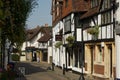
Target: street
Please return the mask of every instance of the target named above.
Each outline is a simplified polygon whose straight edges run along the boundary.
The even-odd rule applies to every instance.
[[[45,62],[39,62],[41,63],[33,62],[18,62],[16,66],[17,69],[20,69],[21,68],[23,75],[18,75],[20,76],[15,79],[16,80],[79,80],[80,76],[81,75],[73,73],[70,71],[65,72],[65,75],[63,75],[63,73],[62,69],[58,68],[59,67],[54,67],[54,71],[48,69],[48,67],[51,67],[51,65]],[[84,75],[85,80],[108,80],[110,79],[106,79],[95,77],[94,78],[89,75],[87,76]]]
[[[25,75],[17,78],[16,80],[71,80],[69,78],[63,75],[62,74],[61,72],[57,71],[47,70],[47,68],[51,65],[46,64],[48,63],[44,63],[30,62],[21,62],[17,64],[18,69],[19,68],[23,67],[21,68],[25,68]],[[24,71],[23,72],[24,74]]]

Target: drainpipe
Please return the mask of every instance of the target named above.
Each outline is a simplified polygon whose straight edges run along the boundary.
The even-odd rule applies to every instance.
[[[82,42],[81,41],[82,46],[81,48],[82,48],[81,52],[82,50],[82,54],[81,57],[82,55],[81,64],[81,69],[82,71],[80,75],[79,80],[85,80],[84,75],[84,44],[83,40],[84,42],[83,37],[83,24],[82,27],[82,32],[81,30]]]
[[[52,33],[51,31],[52,39],[52,71],[54,71],[54,67],[53,58],[53,47],[54,49],[53,45],[54,47],[53,42],[53,27],[52,29]]]

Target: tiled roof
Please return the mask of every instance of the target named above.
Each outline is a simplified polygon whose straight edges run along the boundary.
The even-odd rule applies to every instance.
[[[47,26],[49,27],[41,26],[42,27],[37,26],[36,28],[27,30],[26,32],[27,38],[26,36],[26,40],[28,40],[28,41],[32,39],[40,32],[43,34],[44,34],[45,37],[43,37],[42,40],[45,38],[46,41],[49,37],[50,34],[51,36],[52,28],[53,27]],[[46,38],[46,36],[47,36],[47,37]]]
[[[27,30],[26,32],[26,36],[27,34],[26,40],[30,40],[34,38],[39,32],[41,28],[42,27],[37,26],[36,28]]]
[[[99,5],[93,8],[91,8],[84,14],[79,18],[82,19],[83,19],[94,16],[96,14],[98,14],[101,7],[102,3],[103,0],[99,0]]]
[[[49,41],[49,40],[52,36],[48,34],[45,34],[45,35],[41,37],[38,41],[39,42],[45,42]]]
[[[93,16],[93,15],[98,13],[99,11],[99,7],[97,7],[89,9],[86,13],[81,16],[80,19],[88,18],[89,17]]]
[[[46,27],[42,26],[40,30],[42,33],[47,34],[48,32],[48,34],[52,32],[52,27]]]
[[[73,0],[73,11],[76,12],[83,11],[87,11],[90,7],[89,3],[90,5],[90,2],[89,1],[81,0]]]
[[[52,31],[52,27],[42,27],[41,30],[42,33],[44,33],[44,37],[43,35],[38,41],[39,42],[47,42],[52,36],[51,37],[52,33],[51,35]]]

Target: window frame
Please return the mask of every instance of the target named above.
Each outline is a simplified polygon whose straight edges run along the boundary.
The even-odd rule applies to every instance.
[[[97,45],[97,51],[96,58],[96,62],[101,63],[105,62],[104,61],[104,47],[101,47],[101,45]]]
[[[91,0],[91,8],[93,8],[99,5],[99,0]]]
[[[65,20],[64,25],[64,29],[65,33],[67,33],[71,32],[71,16],[70,15],[66,17]]]
[[[109,11],[107,12],[101,13],[101,23],[102,25],[111,23],[111,19],[112,21],[111,17],[111,13],[112,15],[111,11]]]
[[[69,6],[68,5],[68,0],[65,0],[65,7]]]
[[[111,8],[111,0],[103,0],[102,11],[106,10]]]

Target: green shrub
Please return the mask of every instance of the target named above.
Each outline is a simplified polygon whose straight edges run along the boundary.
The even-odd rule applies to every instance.
[[[0,80],[15,80],[15,76],[16,78],[15,73],[14,71],[2,71],[4,72],[0,72]]]
[[[7,71],[3,71],[1,72],[0,73],[0,80],[7,80],[8,79],[8,75]]]
[[[11,56],[13,61],[19,61],[20,60],[20,56],[17,54],[12,54],[12,56]]]

